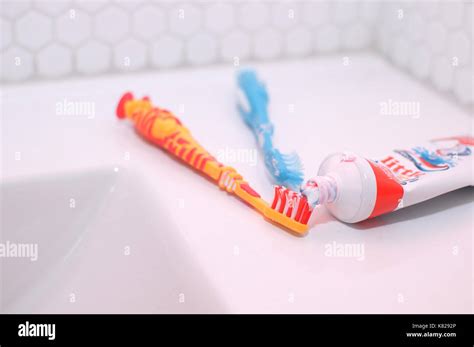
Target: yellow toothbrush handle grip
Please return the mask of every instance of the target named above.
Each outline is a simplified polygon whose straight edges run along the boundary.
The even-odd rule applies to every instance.
[[[117,109],[117,115],[121,118],[128,118],[133,122],[138,133],[147,140],[164,149],[193,168],[207,175],[217,182],[224,167],[192,137],[189,131],[174,114],[164,109],[153,107],[148,98],[140,99],[134,99],[130,93],[126,93],[122,98]]]

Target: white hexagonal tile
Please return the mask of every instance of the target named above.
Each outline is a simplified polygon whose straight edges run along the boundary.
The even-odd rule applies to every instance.
[[[380,51],[385,55],[390,55],[392,47],[393,41],[393,36],[389,29],[385,25],[378,30],[377,35],[377,46]]]
[[[12,27],[11,23],[6,20],[7,19],[0,18],[0,49],[2,50],[9,46],[12,41]]]
[[[427,41],[432,52],[435,53],[439,53],[445,49],[446,35],[447,35],[445,27],[441,23],[437,22],[433,22],[428,25],[426,34],[427,36]]]
[[[367,24],[371,25],[375,23],[380,17],[380,13],[382,8],[383,8],[383,4],[382,4],[378,2],[369,1],[365,1],[360,4],[360,18]]]
[[[165,30],[166,26],[166,15],[162,10],[155,6],[151,5],[147,5],[138,9],[133,12],[132,23],[133,32],[139,37],[147,40],[156,37]]]
[[[440,90],[445,91],[450,89],[453,84],[453,68],[451,60],[445,57],[439,57],[434,60],[433,67],[431,74],[432,79],[436,87]]]
[[[300,17],[300,8],[298,3],[284,2],[286,3],[277,3],[273,5],[271,13],[272,17],[272,22],[275,27],[285,30],[287,30],[298,24]]]
[[[178,6],[173,8],[168,16],[169,21],[169,25],[172,32],[179,35],[188,36],[194,33],[201,27],[202,23],[202,15],[200,9],[192,5],[188,4],[183,4],[182,6]]]
[[[111,62],[110,48],[103,44],[97,41],[88,41],[78,49],[76,56],[77,66],[77,70],[82,73],[89,74],[93,74],[106,71],[110,68]]]
[[[424,79],[428,77],[430,72],[432,55],[429,49],[426,45],[422,45],[424,46],[417,47],[413,52],[409,62],[410,66],[410,70],[412,74],[421,79]]]
[[[51,16],[57,15],[66,11],[71,7],[72,1],[70,0],[38,0],[34,1],[34,7],[39,11],[48,15],[53,15]]]
[[[406,37],[402,36],[395,38],[393,53],[393,61],[400,67],[406,67],[408,64],[409,60],[411,56],[411,47],[410,43]]]
[[[464,3],[461,1],[446,1],[440,3],[441,9],[441,16],[443,23],[447,26],[451,28],[456,28],[462,25],[464,10]]]
[[[371,34],[369,29],[363,22],[359,22],[354,24],[350,24],[342,30],[342,34],[341,41],[343,47],[347,49],[361,49],[366,47],[369,45],[371,38]]]
[[[336,2],[334,8],[334,22],[337,24],[342,25],[350,23],[355,21],[357,17],[358,5],[356,2]]]
[[[52,37],[52,24],[50,19],[46,16],[37,12],[32,11],[29,12],[18,20],[15,27],[16,31],[16,36],[19,43],[28,48],[33,49],[37,49],[45,45]]]
[[[154,41],[152,48],[152,61],[154,66],[162,68],[166,68],[176,66],[182,62],[183,58],[183,45],[182,40],[176,38],[171,36],[164,36]]]
[[[217,42],[215,38],[211,35],[206,33],[199,33],[192,36],[186,45],[186,58],[189,63],[198,65],[203,64],[207,64],[215,61],[217,54]]]
[[[406,10],[398,3],[389,3],[384,6],[384,14],[382,22],[389,27],[390,31],[394,33],[400,32],[406,25]]]
[[[146,45],[134,39],[129,39],[119,43],[114,49],[114,59],[115,65],[118,69],[126,71],[133,71],[138,70],[142,68],[146,65],[147,59],[147,49]]]
[[[3,52],[0,59],[1,65],[0,73],[3,79],[7,81],[19,81],[24,80],[32,76],[34,71],[33,58],[31,54],[23,48],[15,47],[11,47]]]
[[[225,34],[235,26],[235,19],[236,15],[235,10],[233,4],[229,3],[215,3],[206,9],[204,18],[205,27],[211,31],[217,34]]]
[[[118,7],[114,6],[108,6],[100,11],[95,17],[95,34],[100,38],[109,43],[115,43],[119,41],[124,38],[127,34],[129,29],[129,20],[128,15],[126,11]]]
[[[312,40],[313,36],[311,32],[306,27],[302,26],[298,26],[288,31],[288,32],[285,36],[285,49],[287,53],[291,56],[304,56],[309,54],[312,50]]]
[[[340,45],[340,35],[338,27],[334,25],[326,25],[315,31],[315,47],[316,51],[321,52],[330,52],[334,51],[338,49]]]
[[[134,11],[139,6],[145,2],[144,0],[114,0],[114,3],[128,11]]]
[[[246,33],[235,31],[224,36],[221,41],[221,56],[227,61],[233,61],[234,58],[238,58],[240,61],[249,57],[250,53],[250,41],[249,37]]]
[[[320,2],[306,2],[302,5],[302,9],[301,11],[302,15],[302,19],[306,25],[312,27],[316,27],[328,23],[330,16],[330,7],[329,2],[325,1]]]
[[[408,36],[411,41],[416,42],[423,39],[425,36],[425,31],[427,24],[425,20],[420,13],[413,13],[408,16],[407,21],[407,25],[405,26],[406,30],[404,32],[405,35]]]
[[[472,36],[474,30],[473,25],[474,25],[473,21],[474,11],[474,5],[473,3],[469,3],[465,5],[466,7],[464,22],[464,29],[468,35]]]
[[[64,46],[54,43],[39,51],[36,58],[38,71],[39,75],[46,77],[57,77],[66,75],[72,71],[72,55],[70,49]]]
[[[447,42],[447,53],[449,58],[457,59],[458,65],[464,65],[468,64],[471,60],[471,48],[472,42],[464,31],[458,31],[448,35]]]
[[[417,2],[416,7],[418,13],[422,14],[425,19],[431,19],[438,16],[439,12],[439,2],[435,1],[421,1]]]
[[[254,38],[254,52],[256,57],[260,59],[272,59],[278,57],[282,49],[282,45],[281,38],[278,32],[272,29],[264,29],[256,34]]]
[[[471,67],[466,67],[464,68],[460,68],[455,70],[454,83],[454,90],[455,94],[460,101],[465,104],[472,104],[474,101],[474,94],[472,76],[473,76],[473,72]]]
[[[80,8],[81,8],[90,13],[95,13],[106,5],[111,2],[108,0],[75,0],[75,4]]]
[[[256,3],[246,3],[240,6],[239,11],[239,23],[244,29],[251,30],[256,30],[262,28],[268,21],[270,9],[268,3]]]
[[[17,19],[20,15],[25,13],[27,11],[32,7],[31,1],[5,0],[7,1],[1,1],[0,12],[3,15],[9,18],[13,19]]]
[[[56,21],[56,33],[58,40],[70,46],[76,46],[81,43],[91,35],[92,21],[89,14],[81,10],[71,9],[60,16]]]

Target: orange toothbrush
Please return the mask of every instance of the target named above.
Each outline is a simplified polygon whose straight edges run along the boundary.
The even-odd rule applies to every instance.
[[[198,143],[191,135],[188,129],[181,124],[180,120],[169,111],[153,106],[149,98],[134,99],[132,93],[126,93],[122,97],[117,107],[116,113],[119,118],[128,118],[133,122],[138,133],[147,140],[172,154],[196,170],[210,177],[221,188],[237,196],[262,214],[266,218],[299,234],[304,234],[308,228],[307,224],[312,211],[304,196],[280,186],[276,186],[273,202],[271,206],[260,197],[234,168],[221,164]]]

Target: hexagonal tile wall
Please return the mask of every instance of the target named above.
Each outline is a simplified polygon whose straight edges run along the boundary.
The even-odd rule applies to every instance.
[[[114,51],[114,59],[115,67],[121,70],[128,71],[133,71],[138,70],[142,68],[146,65],[147,59],[147,48],[145,44],[137,40],[133,39],[128,39],[121,42],[115,46]]]
[[[256,58],[261,59],[270,59],[278,57],[282,49],[282,39],[278,32],[273,29],[268,28],[258,31],[254,39],[254,47],[253,47]]]
[[[157,37],[165,30],[166,26],[166,14],[163,10],[151,5],[147,5],[139,8],[132,13],[132,31],[136,36],[146,40],[150,40]]]
[[[472,17],[474,6],[472,2],[460,1],[430,2],[419,2],[409,5],[402,1],[397,1],[388,6],[380,6],[380,14],[381,20],[377,28],[377,46],[380,52],[386,56],[397,66],[408,70],[415,78],[427,80],[439,91],[447,94],[457,99],[460,103],[472,106],[473,95],[472,84],[473,46]]]
[[[217,42],[214,36],[210,34],[206,33],[202,33],[195,35],[187,42],[186,49],[186,58],[189,63],[198,65],[203,64],[209,64],[215,61],[217,54]]]
[[[168,15],[170,30],[172,33],[184,37],[196,34],[201,27],[202,21],[202,13],[201,9],[191,4],[183,4],[183,5],[175,7],[169,11]]]
[[[244,3],[239,10],[239,17],[238,22],[240,26],[244,29],[250,31],[254,31],[263,27],[266,25],[269,18],[269,8],[263,3],[253,2],[255,3]]]
[[[78,9],[77,10],[72,8],[60,14],[56,19],[56,34],[58,41],[73,47],[77,46],[91,36],[92,26],[92,20],[90,15],[85,11]]]
[[[183,66],[222,63],[237,65],[255,60],[267,60],[285,58],[295,58],[353,50],[371,49],[414,77],[430,83],[437,90],[453,97],[461,103],[472,106],[472,75],[464,76],[472,71],[473,51],[473,2],[460,0],[448,1],[324,1],[253,1],[243,1],[95,0],[1,0],[0,13],[0,58],[2,66],[0,80],[4,82],[20,82],[35,78],[53,78],[109,72],[122,72],[146,69],[165,69]]]
[[[105,7],[96,14],[94,24],[95,33],[99,39],[111,44],[116,43],[125,38],[129,30],[129,17],[127,12],[123,9],[116,6]]]
[[[205,27],[210,31],[216,34],[224,34],[230,31],[235,25],[236,16],[235,11],[234,5],[231,3],[215,3],[208,7],[204,12],[205,16]]]
[[[4,16],[8,18],[16,20],[17,19],[23,14],[27,12],[27,11],[31,9],[31,3],[27,1],[16,1],[11,0],[7,1],[2,1],[1,12],[2,16]]]
[[[49,42],[53,38],[52,22],[51,18],[36,11],[31,11],[19,18],[15,26],[18,43],[26,48],[33,50],[37,50]]]
[[[332,52],[336,51],[339,47],[340,43],[340,39],[338,27],[332,24],[328,24],[321,27],[317,32],[315,38],[315,45],[316,51],[325,53],[326,52]]]
[[[46,1],[40,0],[35,0],[33,3],[34,8],[43,13],[47,15],[54,16],[56,16],[66,11],[71,6],[72,0],[50,0]]]
[[[9,47],[6,51],[2,53],[2,59],[0,59],[1,65],[2,76],[2,81],[13,82],[23,81],[29,78],[33,77],[34,66],[33,58],[32,54],[25,49],[20,47]]]
[[[247,59],[250,55],[250,40],[249,36],[245,33],[241,31],[235,30],[224,36],[221,43],[221,53],[220,55],[225,62],[235,62],[239,64],[242,59]]]
[[[154,43],[152,47],[152,61],[154,66],[160,68],[167,68],[177,66],[183,61],[183,51],[184,47],[183,42],[179,39],[175,37],[167,35],[169,36],[163,36],[158,39]]]
[[[38,52],[37,59],[38,72],[40,76],[51,77],[58,77],[63,76],[69,74],[72,70],[72,54],[70,50],[66,47],[56,43],[47,46]]]
[[[111,63],[111,51],[109,47],[104,44],[96,40],[92,40],[87,42],[83,45],[77,50],[76,63],[76,68],[79,73],[88,74],[94,74],[107,71],[110,67]]]
[[[2,50],[9,46],[12,41],[12,26],[10,22],[6,19],[2,18],[0,18],[0,32],[1,30],[0,39],[0,50]]]
[[[312,49],[312,36],[311,31],[303,26],[299,26],[289,30],[285,36],[285,46],[287,54],[294,57],[305,56],[311,53]]]

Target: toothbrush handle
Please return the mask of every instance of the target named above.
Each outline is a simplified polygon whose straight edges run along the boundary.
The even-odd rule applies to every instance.
[[[138,99],[134,99],[132,94],[126,93],[122,98],[117,108],[117,114],[119,118],[129,118],[134,124],[137,132],[148,141],[160,147],[198,171],[202,172],[217,181],[219,178],[222,165],[199,144],[191,135],[189,131],[174,114],[164,109],[161,109],[153,106],[148,98]]]
[[[205,174],[215,181],[219,187],[227,191],[236,195],[260,211],[264,211],[268,206],[261,198],[259,194],[255,192],[232,167],[225,166],[219,162],[194,139],[187,128],[183,126],[179,119],[170,112],[153,106],[148,98],[138,99],[133,99],[133,94],[127,93],[122,98],[117,108],[117,114],[119,118],[127,118],[132,120],[138,133],[147,140],[167,151],[196,170]]]

